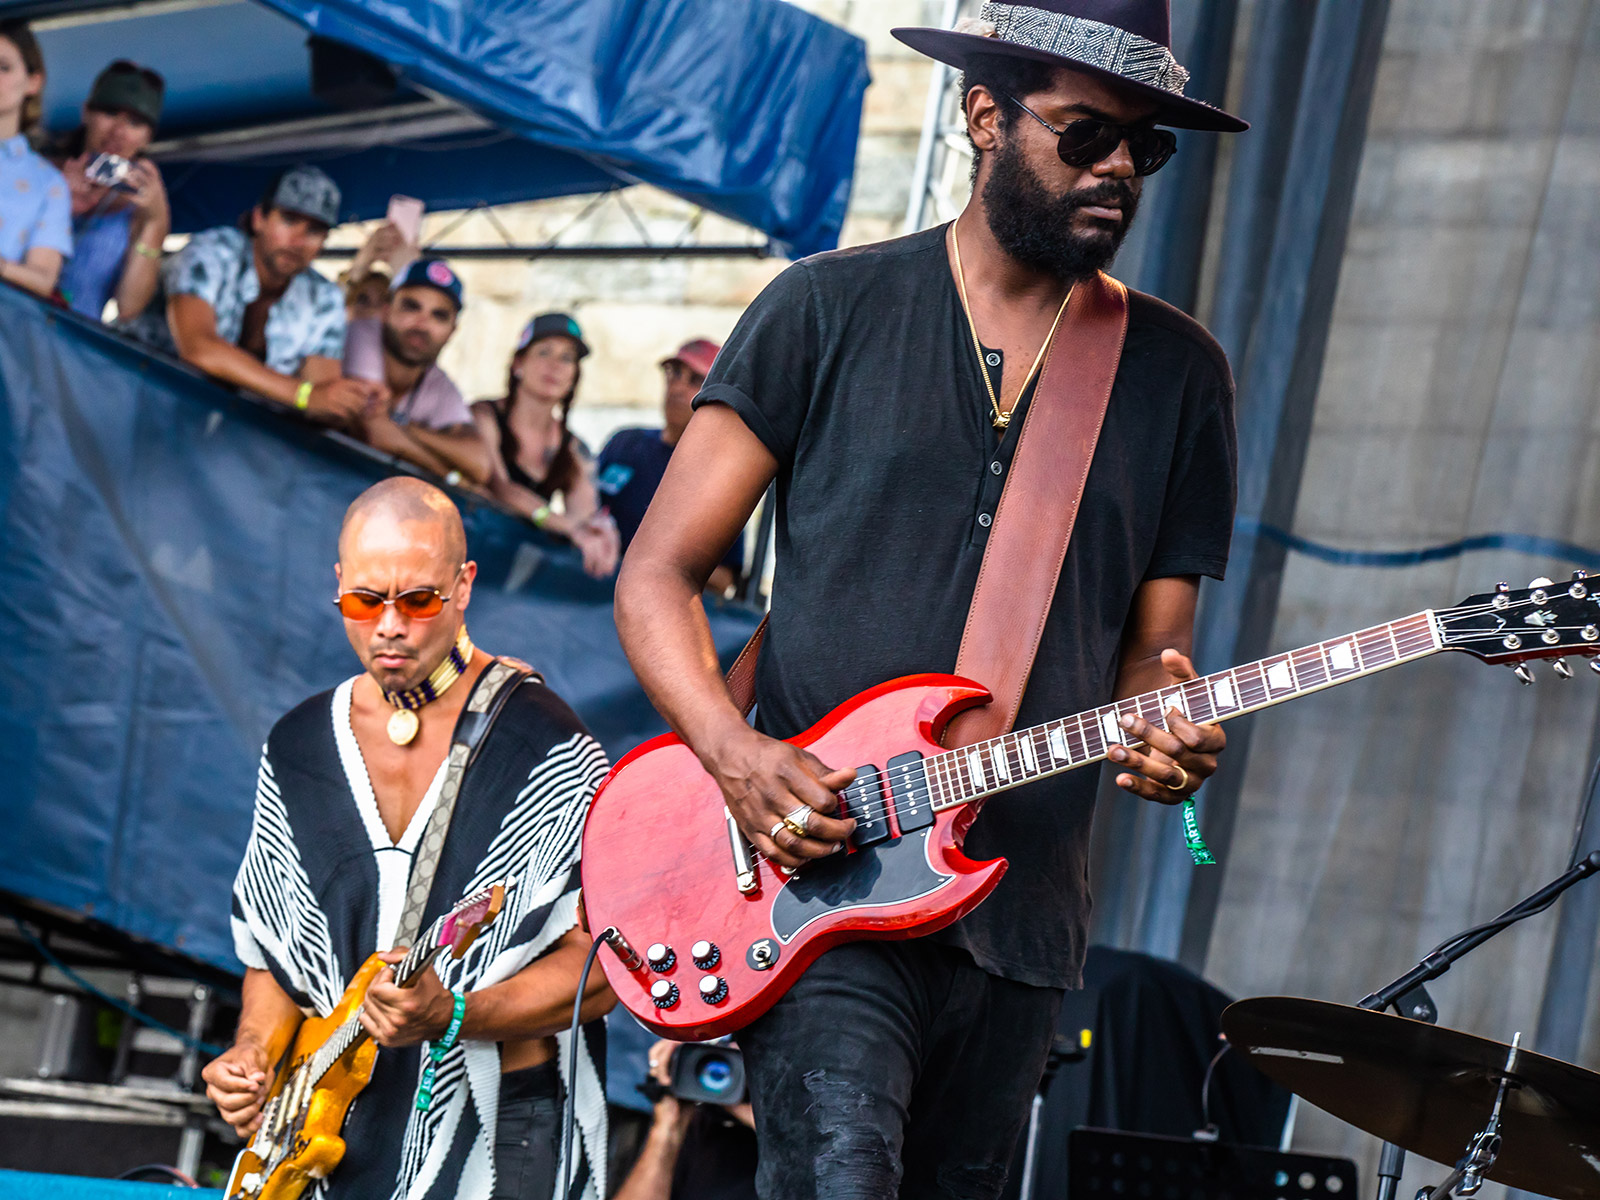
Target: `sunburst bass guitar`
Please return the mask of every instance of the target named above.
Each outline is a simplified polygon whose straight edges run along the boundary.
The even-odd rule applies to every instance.
[[[340,1133],[352,1102],[371,1080],[378,1048],[358,1021],[368,987],[386,964],[374,954],[361,966],[329,1016],[301,1021],[281,1061],[264,1107],[260,1126],[236,1159],[226,1190],[227,1200],[296,1200],[313,1181],[329,1174],[341,1161],[346,1147]],[[498,884],[466,898],[432,925],[394,968],[394,983],[410,988],[446,949],[458,960],[495,920],[504,906],[506,886]],[[287,1032],[274,1043],[290,1041]]]
[[[1584,655],[1600,667],[1600,585],[1580,573],[1563,585],[1540,579],[1519,592],[1505,585],[1450,608],[1432,610],[958,749],[941,748],[941,733],[954,713],[989,700],[988,691],[968,679],[927,673],[894,680],[862,693],[792,740],[831,766],[856,768],[856,779],[839,799],[858,825],[844,852],[809,862],[791,875],[760,859],[735,826],[715,782],[681,740],[671,735],[645,743],[618,763],[593,798],[582,844],[583,895],[591,929],[606,931],[613,953],[600,956],[606,978],[626,1009],[661,1037],[702,1040],[733,1032],[766,1012],[823,950],[850,939],[915,937],[944,927],[975,907],[999,882],[1006,860],[975,862],[961,852],[964,835],[988,796],[1099,761],[1119,742],[1139,746],[1118,725],[1125,712],[1164,727],[1164,712],[1175,708],[1196,723],[1220,722],[1444,650],[1463,650],[1491,663],[1513,665],[1526,683],[1533,679],[1523,659]]]

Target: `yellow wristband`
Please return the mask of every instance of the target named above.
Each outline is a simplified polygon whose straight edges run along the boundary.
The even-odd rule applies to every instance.
[[[141,256],[154,261],[160,262],[163,256],[162,251],[159,247],[154,247],[146,245],[142,243],[135,243],[133,247],[135,253]]]
[[[535,526],[542,528],[552,513],[551,507],[546,503],[537,509],[531,514],[530,519]]]
[[[294,407],[303,411],[308,409],[314,385],[310,380],[300,382],[294,400]]]

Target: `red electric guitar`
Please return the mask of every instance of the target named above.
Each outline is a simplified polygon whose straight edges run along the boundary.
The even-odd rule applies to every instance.
[[[659,1036],[680,1040],[707,1039],[735,1031],[764,1013],[822,951],[841,942],[866,938],[908,938],[936,931],[971,910],[995,887],[1007,861],[973,862],[960,851],[965,834],[987,796],[1099,761],[1124,737],[1117,718],[1132,712],[1159,726],[1167,709],[1176,708],[1197,723],[1219,722],[1444,650],[1464,650],[1490,663],[1520,664],[1527,659],[1582,654],[1600,671],[1600,588],[1580,572],[1566,585],[1537,579],[1529,588],[1473,596],[1454,608],[1433,610],[959,749],[943,750],[940,736],[954,713],[989,699],[984,687],[956,676],[927,674],[893,680],[859,694],[794,740],[829,765],[857,767],[856,780],[840,797],[858,824],[846,852],[813,861],[789,876],[762,859],[734,826],[717,786],[685,744],[671,734],[646,742],[616,765],[595,796],[585,829],[582,860],[583,894],[590,929],[605,930],[615,954],[600,956],[605,975],[624,1006]],[[1517,665],[1518,678],[1533,682],[1528,667]]]

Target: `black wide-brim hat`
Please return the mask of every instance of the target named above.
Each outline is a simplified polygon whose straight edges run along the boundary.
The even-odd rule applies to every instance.
[[[1027,59],[1087,73],[1115,83],[1128,93],[1157,103],[1157,122],[1171,127],[1222,132],[1239,132],[1249,128],[1249,123],[1216,107],[1183,95],[1189,76],[1172,55],[1169,0],[1036,0],[1029,4],[986,2],[978,18],[959,21],[955,30],[900,26],[890,31],[899,41],[938,61],[964,69],[972,55],[999,55]]]

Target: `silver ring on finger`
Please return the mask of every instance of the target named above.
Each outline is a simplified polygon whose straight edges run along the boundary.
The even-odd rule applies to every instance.
[[[776,844],[778,833],[782,830],[789,828],[788,821],[788,817],[774,823],[769,830],[769,836]]]
[[[809,821],[812,810],[808,805],[800,805],[782,818],[779,825],[786,828],[798,838],[804,838],[808,835]]]

